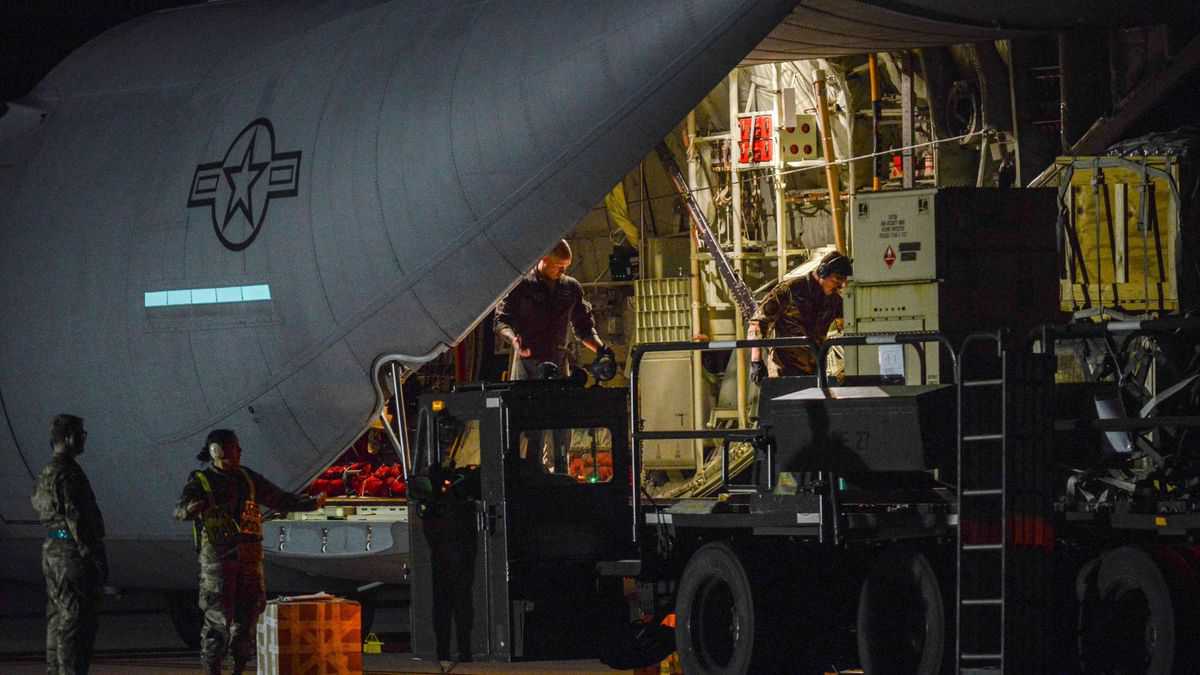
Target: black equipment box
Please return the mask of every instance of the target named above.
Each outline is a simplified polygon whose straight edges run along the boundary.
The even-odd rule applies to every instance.
[[[532,381],[468,386],[449,394],[429,394],[421,397],[414,480],[410,484],[412,652],[424,658],[489,661],[598,657],[605,638],[629,622],[620,577],[597,577],[597,563],[638,557],[632,541],[629,471],[627,390],[583,387],[563,381]],[[433,494],[416,495],[427,476]]]
[[[943,478],[953,478],[956,470],[956,421],[954,402],[955,392],[952,386],[904,386],[894,385],[831,387],[828,395],[812,384],[813,378],[775,378],[764,381],[760,401],[760,422],[772,440],[770,481],[775,482],[780,472],[831,471],[842,476],[872,472],[925,472],[937,470]]]

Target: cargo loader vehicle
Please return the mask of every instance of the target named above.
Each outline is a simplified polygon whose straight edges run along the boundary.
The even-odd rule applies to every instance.
[[[478,383],[423,397],[410,496],[413,649],[421,658],[502,661],[598,657],[617,667],[646,666],[677,650],[685,673],[820,673],[858,669],[871,673],[1183,673],[1199,662],[1200,442],[1196,441],[1200,321],[1190,317],[1043,327],[1029,337],[977,332],[954,343],[941,333],[844,335],[813,346],[805,338],[644,344],[633,351],[629,391],[556,381]],[[652,352],[745,349],[753,346],[806,347],[818,352],[817,376],[769,379],[762,386],[756,427],[740,429],[644,429],[638,365]],[[722,463],[721,488],[713,499],[655,500],[645,488],[639,459],[644,443],[675,438],[701,439]],[[831,349],[895,344],[918,355],[919,384],[895,384],[878,376],[829,377],[824,366]],[[1055,356],[1074,344],[1090,373],[1082,382],[1063,382]],[[734,449],[750,447],[754,460],[738,473],[729,461]],[[928,353],[940,359],[941,382],[929,382],[925,371]]]

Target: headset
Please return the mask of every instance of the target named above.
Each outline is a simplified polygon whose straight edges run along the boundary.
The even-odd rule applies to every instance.
[[[851,268],[852,260],[839,252],[838,252],[823,261],[816,267],[816,276],[824,278],[835,272],[831,269],[836,266],[841,267],[843,263],[845,267]],[[851,276],[853,272],[847,271],[846,276]]]

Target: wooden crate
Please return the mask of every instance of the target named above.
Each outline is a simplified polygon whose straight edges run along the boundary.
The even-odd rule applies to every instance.
[[[358,602],[330,596],[326,598],[316,598],[269,602],[257,625],[257,672],[261,675],[346,675],[362,673],[361,607]]]
[[[1170,311],[1178,309],[1176,254],[1179,231],[1179,211],[1168,180],[1158,174],[1146,176],[1153,187],[1158,223],[1158,237],[1141,222],[1145,216],[1141,208],[1143,174],[1139,169],[1140,159],[1113,166],[1118,158],[1102,157],[1060,157],[1056,161],[1060,168],[1061,200],[1069,215],[1068,227],[1075,233],[1081,256],[1074,256],[1068,240],[1065,252],[1066,277],[1061,283],[1061,309],[1071,311],[1088,306],[1121,307],[1128,311],[1139,312],[1162,309]],[[1150,157],[1145,160],[1147,166],[1166,172],[1178,183],[1180,173],[1177,159],[1169,157]],[[1104,180],[1098,217],[1092,182],[1097,164],[1103,172]],[[1113,227],[1109,233],[1107,213],[1111,208]],[[1088,280],[1086,296],[1083,282],[1084,272]],[[1063,184],[1069,174],[1070,187]]]

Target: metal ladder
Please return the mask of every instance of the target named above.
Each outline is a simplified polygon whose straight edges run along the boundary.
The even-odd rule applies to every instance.
[[[1005,672],[1006,579],[1008,535],[1007,457],[1008,443],[1008,362],[1001,333],[979,333],[967,336],[960,350],[960,377],[957,385],[958,429],[958,516],[956,570],[957,621],[956,673],[968,674]],[[995,342],[1000,377],[967,380],[969,348],[973,343]],[[988,425],[998,424],[999,428],[965,430],[966,412],[978,397],[987,390],[999,393],[999,418],[985,416]],[[998,519],[999,540],[980,542],[974,536],[969,544],[964,539],[964,523],[971,527],[987,522],[993,516]],[[974,580],[994,580],[983,597],[964,597],[964,572]],[[993,483],[995,473],[980,469],[999,464],[999,483]],[[966,484],[963,480],[979,482],[986,475],[988,484]],[[985,645],[984,639],[990,634],[997,641]],[[990,595],[993,587],[999,594]]]

